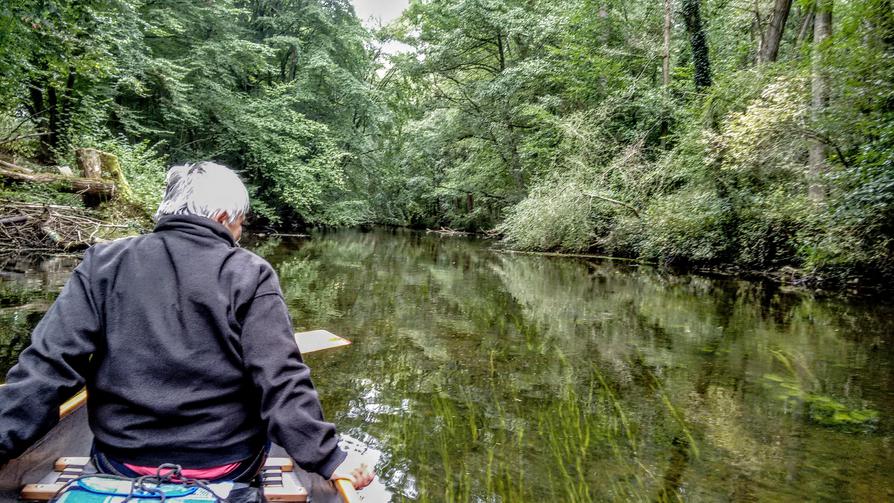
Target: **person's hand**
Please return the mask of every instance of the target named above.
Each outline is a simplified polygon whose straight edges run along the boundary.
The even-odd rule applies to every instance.
[[[362,489],[370,484],[375,479],[375,473],[373,469],[364,463],[357,466],[348,466],[347,460],[337,467],[330,478],[330,480],[346,479],[350,481],[356,490]]]

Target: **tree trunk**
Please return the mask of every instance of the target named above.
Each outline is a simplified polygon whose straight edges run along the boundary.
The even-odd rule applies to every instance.
[[[51,133],[51,129],[47,124],[47,118],[43,116],[48,110],[44,102],[44,87],[42,82],[32,79],[29,84],[30,106],[31,117],[35,117],[35,124],[44,134],[41,138],[39,151],[37,153],[38,159],[48,164],[51,160],[51,150],[49,147],[49,141],[48,137]]]
[[[499,68],[501,72],[506,69],[506,65],[505,50],[504,48],[502,32],[498,29],[496,37],[498,52]]]
[[[758,63],[759,54],[764,43],[762,29],[763,23],[761,18],[760,5],[758,0],[754,0],[754,19],[751,24],[749,30],[751,41],[757,45],[757,50],[754,56],[753,61],[754,64]]]
[[[30,97],[29,112],[32,117],[39,118],[44,112],[44,108],[42,88],[39,86],[37,81],[32,79],[29,83],[28,88]]]
[[[37,173],[31,174],[18,171],[17,166],[0,160],[0,177],[15,181],[24,182],[53,184],[60,190],[91,195],[99,197],[103,199],[110,199],[115,195],[116,187],[114,183],[107,182],[100,180],[71,177],[46,173]]]
[[[84,178],[101,179],[101,169],[102,165],[100,153],[98,150],[90,148],[82,148],[76,150],[76,156],[78,167],[79,167]]]
[[[671,0],[664,0],[664,29],[663,33],[664,37],[662,73],[664,87],[668,87],[670,83],[670,50],[672,18]]]
[[[816,7],[812,61],[812,97],[811,118],[814,125],[818,123],[824,112],[829,100],[829,84],[823,61],[824,42],[831,36],[833,0],[818,0]],[[809,148],[809,196],[813,201],[822,202],[826,196],[822,178],[827,169],[826,160],[826,145],[820,138],[813,139]]]
[[[48,85],[46,89],[48,109],[48,134],[45,138],[46,148],[46,155],[45,159],[50,160],[55,154],[59,143],[60,117],[59,100],[57,95],[56,88],[52,85]]]
[[[765,34],[761,40],[761,46],[758,53],[758,63],[766,63],[776,61],[781,41],[792,4],[792,0],[775,0],[773,11]]]
[[[682,0],[681,6],[681,10],[689,37],[691,46],[694,66],[694,81],[697,92],[712,85],[708,43],[704,31],[700,14],[700,0]]]
[[[802,24],[797,37],[795,45],[798,47],[803,43],[807,41],[811,34],[814,23],[815,13],[812,4],[805,13]]]
[[[56,140],[56,148],[68,140],[69,130],[71,124],[72,110],[75,105],[74,96],[74,89],[77,79],[77,75],[73,68],[69,67],[64,89],[62,96],[60,97],[59,110],[59,118],[57,123]]]
[[[133,193],[129,184],[124,174],[118,158],[113,154],[100,151],[99,156],[101,163],[101,169],[107,173],[110,178],[114,181],[116,188],[116,198],[128,202],[133,202]]]

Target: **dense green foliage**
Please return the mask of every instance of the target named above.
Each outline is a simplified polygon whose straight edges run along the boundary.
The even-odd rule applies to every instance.
[[[141,0],[13,0],[0,7],[0,108],[7,136],[37,135],[31,145],[20,143],[15,147],[48,163],[72,163],[73,147],[103,145],[124,156],[125,172],[134,179],[141,202],[151,209],[164,164],[214,158],[240,170],[251,183],[258,216],[274,224],[353,223],[361,213],[346,191],[345,172],[358,161],[349,154],[363,149],[362,128],[374,119],[369,82],[373,59],[366,46],[369,37],[346,0],[279,0],[192,2],[156,2]]]
[[[757,62],[760,43],[766,34],[775,2],[719,2],[710,0],[671,2],[669,83],[662,82],[664,12],[660,3],[578,0],[555,2],[460,0],[448,2],[415,2],[390,32],[415,48],[418,55],[396,57],[388,83],[391,96],[413,95],[413,107],[394,108],[400,127],[384,140],[387,154],[383,175],[403,182],[389,184],[395,191],[383,216],[400,223],[479,229],[498,227],[511,247],[539,250],[596,251],[672,263],[739,266],[753,269],[804,268],[814,276],[841,278],[863,273],[894,274],[892,214],[894,191],[894,15],[890,1],[834,2],[832,37],[819,44],[811,43],[816,6],[805,0],[790,6],[777,61]],[[818,178],[809,176],[807,151],[812,142],[821,142],[826,162]],[[830,90],[824,109],[811,109],[812,80],[819,71]],[[821,199],[808,197],[810,184],[820,186]]]
[[[0,151],[53,163],[71,163],[73,147],[98,146],[118,152],[143,207],[153,207],[165,164],[211,158],[238,168],[251,185],[258,223],[284,226],[384,224],[499,232],[510,247],[533,250],[594,251],[671,263],[772,270],[792,266],[819,278],[890,277],[894,275],[894,17],[891,0],[817,1],[670,0],[665,55],[665,11],[662,2],[604,0],[414,0],[401,18],[374,33],[362,27],[348,0],[267,0],[164,3],[145,0],[12,0],[0,8]],[[393,39],[409,45],[410,51],[385,55],[376,47]],[[778,53],[762,49],[778,38]]]

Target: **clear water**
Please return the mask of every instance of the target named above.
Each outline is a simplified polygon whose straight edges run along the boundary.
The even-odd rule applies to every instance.
[[[550,501],[661,500],[712,501],[894,501],[894,310],[886,298],[856,300],[820,298],[762,283],[694,275],[672,275],[656,269],[607,261],[504,254],[489,250],[489,242],[400,231],[342,232],[315,235],[311,240],[263,240],[247,246],[271,261],[278,271],[297,330],[324,328],[353,340],[354,345],[307,356],[328,418],[348,433],[384,453],[378,473],[395,500],[444,501]],[[35,272],[27,269],[0,278],[0,367],[7,369],[66,276],[66,263]]]

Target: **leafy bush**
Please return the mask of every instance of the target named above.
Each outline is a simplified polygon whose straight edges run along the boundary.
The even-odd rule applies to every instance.
[[[726,255],[729,245],[726,225],[730,214],[728,205],[709,190],[690,189],[659,198],[650,205],[644,215],[644,232],[640,252],[644,258],[669,263],[682,260],[698,263],[707,263],[716,261]]]
[[[97,142],[97,148],[116,155],[124,175],[131,189],[132,194],[131,201],[145,216],[153,215],[157,209],[164,195],[165,185],[165,177],[168,166],[166,158],[158,153],[155,146],[150,145],[148,141],[135,144],[130,144],[124,137]]]
[[[594,224],[592,198],[585,195],[580,183],[572,180],[544,184],[534,188],[529,196],[511,209],[504,222],[499,228],[505,235],[505,242],[511,247],[524,250],[558,250],[581,251],[591,248],[596,237],[596,230]]]

